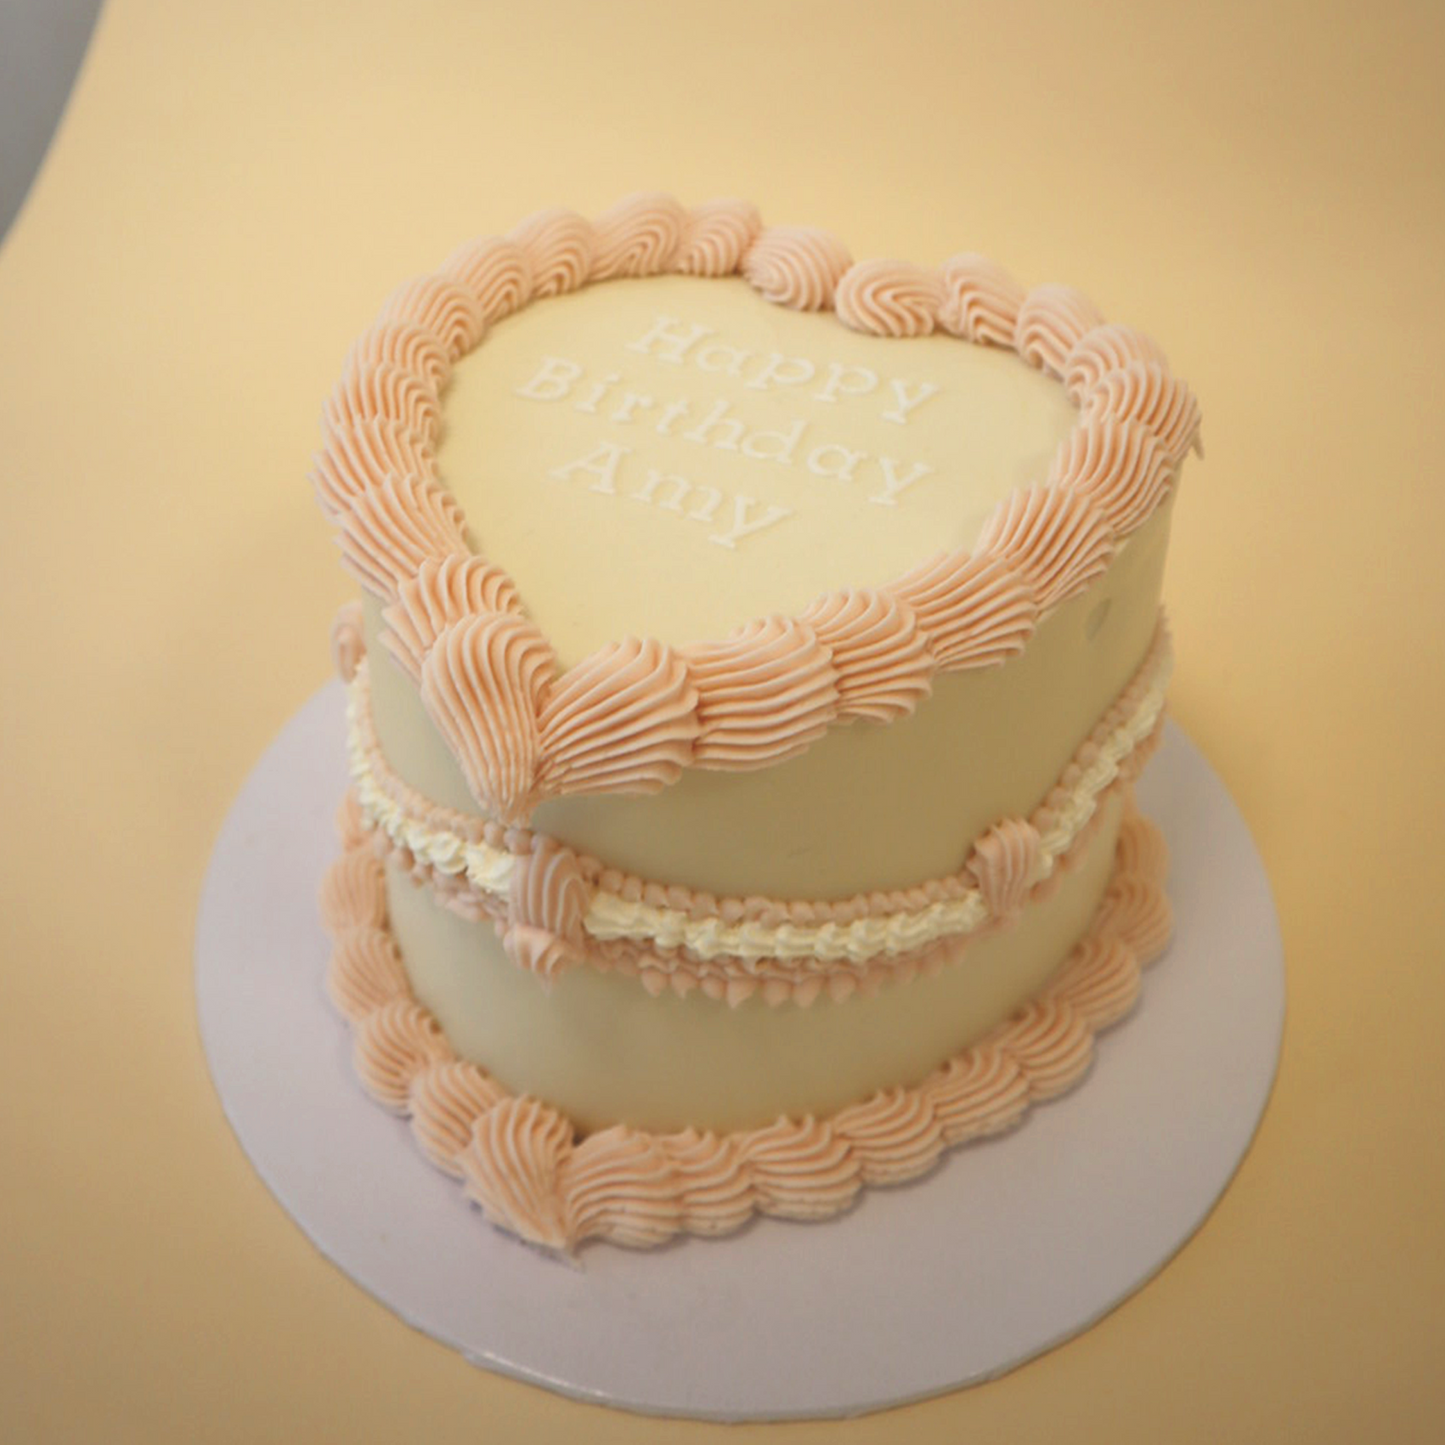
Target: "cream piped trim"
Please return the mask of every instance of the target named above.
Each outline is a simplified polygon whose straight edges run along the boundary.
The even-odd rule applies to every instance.
[[[824,230],[802,227],[774,227],[763,230],[742,260],[742,273],[767,301],[799,311],[820,311],[832,308],[836,286],[853,262],[843,243]]]
[[[1121,828],[1113,876],[1088,933],[1033,1000],[916,1086],[884,1089],[823,1119],[782,1117],[768,1126],[720,1135],[690,1129],[661,1135],[617,1125],[583,1137],[563,1114],[535,1098],[510,1095],[477,1065],[458,1059],[433,1016],[414,997],[385,922],[385,894],[380,865],[343,821],[343,836],[352,840],[326,880],[324,918],[334,942],[327,987],[353,1031],[354,1062],[362,1084],[379,1103],[410,1118],[412,1130],[428,1160],[459,1179],[488,1222],[533,1244],[568,1253],[590,1238],[638,1248],[655,1246],[678,1234],[721,1235],[739,1228],[754,1212],[795,1219],[823,1219],[848,1207],[862,1186],[898,1184],[932,1170],[949,1148],[1016,1127],[1032,1106],[1077,1085],[1092,1064],[1095,1035],[1130,1013],[1139,992],[1141,971],[1167,943],[1170,911],[1163,890],[1167,853],[1159,831],[1130,809]]]
[[[835,309],[839,319],[850,328],[869,334],[894,337],[911,337],[931,334],[946,298],[941,276],[903,261],[876,259],[857,262],[842,277],[836,289]]]
[[[951,334],[972,343],[1008,347],[1013,346],[1019,313],[1026,296],[1025,290],[1009,273],[992,261],[975,253],[962,253],[949,259],[940,270],[945,296],[939,314],[939,324]]]
[[[738,1004],[761,986],[770,1002],[811,1002],[818,990],[798,994],[800,983],[825,981],[832,996],[921,966],[938,967],[985,927],[1002,926],[1079,851],[1111,790],[1132,781],[1158,735],[1173,660],[1164,623],[1136,675],[1104,715],[1041,805],[1029,819],[1002,819],[977,841],[960,873],[907,889],[830,902],[727,898],[627,877],[540,835],[499,828],[432,805],[390,773],[370,726],[367,669],[360,667],[350,687],[347,743],[360,816],[413,871],[441,886],[442,901],[471,917],[490,917],[506,931],[522,923],[530,930],[511,951],[515,960],[549,977],[560,966],[583,961],[636,974],[656,992],[681,980]],[[534,874],[547,854],[546,881],[519,890],[518,871]],[[559,946],[550,949],[537,932],[552,932]],[[548,897],[567,901],[549,910]]]
[[[505,709],[530,736],[554,691],[573,699],[572,736],[611,736],[616,749],[607,766],[550,767],[524,739],[513,760],[537,759],[536,771],[506,781],[505,818],[516,818],[546,798],[591,790],[656,791],[691,766],[734,770],[766,766],[797,754],[839,722],[903,717],[928,694],[934,671],[998,665],[1024,648],[1041,618],[1099,576],[1120,545],[1168,497],[1183,453],[1198,445],[1199,406],[1150,339],[1104,321],[1086,297],[1066,286],[1024,288],[991,262],[965,252],[934,272],[892,259],[854,261],[837,237],[808,227],[766,227],[745,201],[716,201],[688,210],[667,194],[629,196],[593,222],[560,209],[538,213],[506,236],[471,241],[449,257],[441,273],[403,285],[350,354],[344,376],[327,404],[313,480],[320,503],[336,525],[347,565],[384,604],[388,644],[415,679],[441,637],[430,569],[473,555],[461,510],[439,484],[434,454],[442,423],[440,399],[452,362],[481,341],[491,323],[534,300],[614,278],[661,274],[742,275],[770,302],[799,310],[834,311],[840,323],[878,334],[907,338],[938,328],[974,343],[1013,347],[1024,361],[1062,380],[1081,417],[1043,486],[1025,487],[998,504],[972,551],[939,557],[871,592],[868,607],[821,600],[800,617],[753,620],[723,639],[692,642],[673,650],[687,663],[691,717],[678,716],[675,670],[657,668],[649,696],[634,666],[613,666],[619,642],[508,701]],[[500,801],[476,748],[487,722],[432,714],[485,807]],[[514,585],[499,567],[491,585],[450,593],[441,603],[448,623],[522,610]],[[486,685],[434,687],[428,707],[499,694],[515,681],[499,674]],[[766,695],[776,702],[764,727],[738,703]]]
[[[561,208],[553,208],[536,213],[519,224],[509,237],[526,255],[531,273],[533,299],[541,299],[570,292],[585,284],[593,269],[595,244],[594,232],[590,223],[578,214]]]

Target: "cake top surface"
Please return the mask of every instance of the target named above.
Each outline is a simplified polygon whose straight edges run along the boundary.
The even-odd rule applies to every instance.
[[[936,334],[908,340],[858,333],[836,319],[769,304],[745,280],[664,276],[589,288],[536,303],[498,323],[452,373],[437,467],[442,484],[461,502],[479,550],[505,567],[565,667],[617,637],[651,635],[673,644],[724,637],[743,621],[772,613],[800,613],[817,597],[844,584],[879,585],[938,553],[970,549],[990,511],[1011,492],[1043,479],[1077,416],[1060,386],[1012,354]]]

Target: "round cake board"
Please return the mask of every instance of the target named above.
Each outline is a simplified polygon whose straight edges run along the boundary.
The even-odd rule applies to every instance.
[[[899,1188],[865,1190],[851,1212],[820,1225],[761,1218],[724,1240],[684,1238],[650,1252],[587,1244],[573,1263],[539,1253],[489,1226],[455,1181],[428,1164],[402,1121],[365,1097],[352,1069],[348,1031],[323,991],[329,947],[316,912],[317,885],[338,848],[332,821],[345,787],[343,689],[332,683],[305,704],[259,761],[223,825],[203,889],[195,943],[201,1038],[225,1113],[262,1180],[324,1255],[403,1319],[480,1365],[586,1400],[642,1412],[727,1421],[842,1416],[885,1408],[992,1378],[1082,1331],[1151,1278],[1200,1226],[1246,1153],[1275,1077],[1284,1016],[1282,949],[1268,882],[1241,816],[1201,755],[1173,724],[1138,788],[1140,807],[1164,829],[1170,848],[1175,941],[1147,975],[1135,1014],[1101,1036],[1092,1072],[1074,1092],[1033,1109],[1014,1133],[950,1152],[929,1176]]]

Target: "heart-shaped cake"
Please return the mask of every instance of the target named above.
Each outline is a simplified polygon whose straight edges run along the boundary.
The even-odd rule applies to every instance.
[[[556,1249],[596,1237],[634,1245],[736,1228],[755,1211],[816,1219],[845,1207],[862,1185],[916,1177],[956,1143],[1005,1128],[1083,1075],[1096,1031],[1124,1015],[1168,933],[1162,841],[1131,809],[1131,784],[1160,734],[1170,655],[1159,602],[1173,491],[1199,430],[1199,408],[1152,339],[1106,320],[1076,290],[1020,284],[983,257],[960,253],[936,268],[853,257],[825,231],[763,225],[751,205],[639,195],[593,221],[558,209],[461,248],[436,273],[401,286],[353,348],[325,411],[313,485],[362,592],[333,629],[336,663],[348,685],[352,787],[340,816],[344,850],[323,889],[335,1002],[353,1025],[361,1079],[379,1100],[410,1115],[420,1144],[502,1228]]]

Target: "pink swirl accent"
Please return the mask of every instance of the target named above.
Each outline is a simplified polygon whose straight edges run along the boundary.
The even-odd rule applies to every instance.
[[[972,253],[962,253],[947,260],[940,271],[944,295],[938,314],[938,323],[949,333],[974,343],[1008,347],[1013,345],[1019,311],[1025,298],[1024,288],[1005,270],[983,256]]]
[[[946,298],[940,275],[903,261],[879,258],[855,263],[838,282],[834,300],[837,317],[852,329],[869,334],[898,338],[930,335]]]
[[[1080,421],[1059,448],[1049,473],[1049,483],[1092,501],[1118,536],[1127,535],[1149,517],[1168,493],[1173,477],[1170,460],[1148,427],[1139,421],[1089,417]]]
[[[474,295],[488,327],[525,306],[533,296],[533,280],[527,256],[513,239],[494,236],[474,240],[460,247],[442,266],[441,274],[456,280]]]
[[[700,1133],[691,1128],[660,1138],[669,1158],[682,1207],[685,1229],[701,1235],[722,1235],[742,1226],[757,1207],[757,1197],[735,1136]]]
[[[1021,652],[1034,630],[1039,610],[1022,577],[1005,561],[979,554],[956,553],[942,554],[889,585],[889,589],[915,612],[929,650],[940,669],[954,669],[996,665]]]
[[[436,392],[423,378],[390,362],[382,361],[369,366],[351,363],[325,405],[324,420],[329,427],[338,428],[381,418],[395,421],[430,444],[434,443],[440,431],[441,412]]]
[[[754,1210],[797,1218],[823,1218],[848,1206],[862,1183],[893,1184],[926,1170],[945,1148],[1015,1127],[1033,1101],[1052,1097],[1078,1080],[1090,1067],[1093,1032],[1127,1013],[1137,992],[1139,964],[1150,960],[1116,926],[1128,928],[1154,951],[1163,946],[1159,924],[1165,849],[1156,830],[1129,812],[1116,851],[1121,869],[1088,933],[1039,995],[983,1041],[955,1056],[918,1086],[882,1091],[825,1121],[781,1119],[771,1126],[719,1137],[694,1131],[656,1136],[618,1127],[577,1145],[569,1121],[536,1100],[512,1097],[476,1067],[456,1061],[430,1014],[410,1000],[347,978],[338,991],[356,1026],[356,1062],[364,1083],[388,1106],[412,1113],[412,1127],[428,1157],[463,1180],[490,1221],[530,1241],[561,1250],[588,1236],[636,1246],[657,1244],[674,1232],[720,1235],[740,1226]],[[346,976],[359,952],[352,946],[374,904],[366,887],[331,887],[327,912],[337,943],[332,972]],[[346,871],[359,856],[372,863],[362,837],[332,869]]]
[[[830,652],[836,670],[840,718],[860,717],[885,722],[911,713],[930,692],[936,663],[929,650],[913,608],[890,593],[864,589],[849,589],[821,596],[799,618]]]
[[[1003,1027],[1008,1031],[1009,1048],[1027,1083],[1031,1101],[1040,1101],[1059,1096],[1079,1080],[1087,1070],[1092,1059],[1092,1037],[1083,1018],[1065,1002],[1049,993],[1030,1002]]]
[[[763,230],[743,258],[742,273],[767,301],[801,311],[819,311],[832,308],[836,286],[852,263],[849,253],[835,237],[823,230],[800,227],[774,227]]]
[[[1063,374],[1066,395],[1078,406],[1087,393],[1109,372],[1123,367],[1134,361],[1152,363],[1168,370],[1167,358],[1159,344],[1147,335],[1118,324],[1104,324],[1093,328],[1081,337],[1066,358]]]
[[[1117,534],[1128,533],[1166,493],[1129,425],[1115,436],[1090,427],[1120,420],[1160,432],[1156,446],[1173,458],[1198,441],[1197,407],[1185,389],[1168,377],[1155,343],[1122,327],[1105,326],[1078,291],[1048,285],[1026,295],[1006,273],[977,255],[953,256],[938,276],[901,263],[870,261],[854,267],[844,248],[827,233],[795,227],[758,231],[756,210],[741,202],[719,200],[685,213],[669,196],[634,196],[609,212],[595,227],[566,211],[539,212],[506,237],[470,243],[447,262],[454,274],[423,277],[400,288],[350,355],[346,374],[326,410],[325,445],[312,474],[318,498],[340,530],[343,553],[366,587],[386,599],[398,591],[411,564],[465,553],[461,511],[436,493],[436,461],[429,437],[412,433],[440,425],[436,396],[453,358],[477,343],[494,317],[530,299],[578,286],[587,279],[675,270],[698,274],[730,272],[736,265],[769,300],[805,309],[834,305],[841,285],[841,318],[866,329],[913,335],[934,323],[978,342],[1014,342],[1029,361],[1065,377],[1071,390],[1083,397],[1085,421],[1056,465],[1055,489],[1090,503]],[[1078,554],[1050,591],[1028,593],[1058,558],[987,557],[983,545],[976,560],[957,557],[921,568],[887,593],[915,611],[931,656],[944,668],[989,665],[1020,650],[1040,613],[1072,589],[1089,558]],[[844,657],[836,662],[840,719],[864,714]],[[414,642],[395,631],[385,639],[410,671],[420,663]],[[869,658],[870,673],[885,663],[882,655]],[[884,702],[892,716],[906,709]],[[715,755],[711,766],[734,765]],[[960,607],[944,600],[952,588]],[[737,765],[756,766],[749,753]]]
[[[529,852],[516,859],[512,873],[505,945],[514,962],[550,981],[557,971],[579,961],[583,940],[583,922],[591,897],[575,853],[549,837],[536,837]]]
[[[412,1077],[408,1098],[413,1132],[426,1155],[435,1165],[457,1178],[463,1177],[458,1158],[469,1142],[476,1122],[495,1105],[508,1097],[503,1089],[474,1064],[460,1059],[430,1064]]]
[[[1141,987],[1140,971],[1134,951],[1115,937],[1102,935],[1087,939],[1076,949],[1051,985],[1051,991],[1080,1015],[1091,1030],[1098,1031],[1119,1021],[1132,1010]]]
[[[682,1229],[683,1214],[676,1178],[662,1139],[619,1125],[598,1132],[576,1146],[559,1170],[559,1188],[569,1202],[569,1213],[577,1239],[600,1235],[626,1247],[645,1248],[662,1243]]]
[[[328,872],[323,882],[319,903],[323,925],[334,934],[347,927],[383,928],[387,921],[382,865],[366,848],[346,853]]]
[[[1201,417],[1198,403],[1187,386],[1156,363],[1134,361],[1103,376],[1086,395],[1080,420],[1086,423],[1106,418],[1122,421],[1137,420],[1154,432],[1171,463],[1177,465],[1192,446],[1197,449]]]
[[[330,638],[331,654],[334,671],[343,683],[350,684],[365,653],[362,606],[358,600],[343,605],[333,621]]]
[[[411,322],[436,335],[445,347],[449,357],[454,361],[477,345],[486,331],[486,318],[476,297],[459,282],[444,276],[432,275],[417,278],[399,287],[384,304],[378,319]]]
[[[654,640],[628,639],[608,645],[570,670],[549,690],[540,717],[543,756],[538,785],[546,795],[656,791],[674,781],[691,761],[699,730],[699,697],[684,660],[669,646]]]
[[[1028,1083],[1015,1060],[997,1044],[981,1044],[950,1060],[924,1084],[947,1147],[1007,1131],[1020,1121],[1030,1105]]]
[[[655,275],[667,270],[680,245],[688,215],[674,198],[661,193],[644,193],[627,198],[596,219],[592,280],[598,281],[616,278]]]
[[[440,559],[424,559],[413,576],[397,584],[397,600],[382,613],[389,629],[382,639],[390,652],[415,681],[420,682],[422,660],[441,632],[452,624],[473,615],[493,613],[522,613],[519,594],[509,575],[475,555],[449,555]]]
[[[394,597],[400,584],[415,574],[423,561],[467,552],[460,509],[454,498],[434,483],[418,476],[388,476],[379,487],[357,494],[338,518],[343,561],[369,591],[385,600]]]
[[[469,1196],[477,1202],[488,1220],[528,1241],[553,1249],[567,1248],[575,1238],[575,1230],[558,1184],[559,1169],[572,1150],[572,1129],[564,1117],[539,1101],[525,1097],[510,1097],[495,1104],[475,1122],[470,1143],[456,1158]]]
[[[540,299],[575,291],[587,282],[593,266],[594,233],[591,223],[577,213],[561,208],[551,208],[528,217],[510,233],[510,237],[524,252],[531,272],[533,299]]]
[[[1135,815],[1130,826],[1121,833],[1117,861],[1118,870],[1122,873],[1139,873],[1152,880],[1163,880],[1167,874],[1168,850],[1161,831],[1149,820],[1141,815]]]
[[[397,320],[375,322],[355,343],[348,355],[346,369],[374,367],[382,363],[390,364],[411,375],[437,395],[450,378],[452,363],[445,346],[436,334],[412,322]]]
[[[430,1064],[451,1059],[451,1049],[436,1019],[412,998],[394,998],[367,1014],[355,1027],[353,1058],[360,1080],[372,1097],[394,1112],[407,1112],[412,1079]]]
[[[336,815],[336,827],[343,849],[349,852],[360,847],[370,836],[370,830],[354,791],[350,788],[344,797]]]
[[[1014,341],[1016,351],[1029,365],[1039,368],[1056,377],[1061,377],[1069,354],[1086,333],[1103,323],[1103,318],[1088,298],[1073,288],[1055,284],[1046,284],[1034,288],[1025,298],[1019,310]]]
[[[1040,834],[1034,825],[1022,818],[1006,818],[989,830],[978,840],[967,866],[975,878],[992,915],[1000,919],[1008,918],[1021,909],[1035,880],[1033,876],[1040,852]]]
[[[334,523],[359,494],[380,487],[389,475],[412,476],[435,482],[437,474],[432,441],[408,428],[405,424],[388,418],[374,418],[359,422],[325,426],[324,449],[315,455],[311,479],[318,501]]]
[[[422,663],[420,692],[427,711],[450,744],[473,795],[483,807],[507,823],[521,821],[530,808],[540,748],[537,714],[543,691],[555,667],[550,647],[533,623],[510,614],[480,614],[449,626],[442,632]]]
[[[842,1110],[832,1120],[834,1131],[848,1143],[865,1185],[891,1185],[915,1178],[935,1167],[944,1149],[942,1128],[926,1092],[896,1086]]]
[[[885,947],[869,959],[778,958],[756,953],[699,958],[682,945],[663,944],[650,937],[586,937],[576,951],[590,966],[635,977],[654,997],[670,988],[681,997],[700,986],[708,996],[735,1005],[760,992],[768,1005],[810,1006],[825,987],[835,1000],[858,988],[867,995],[885,983],[905,983],[921,970],[929,975],[961,958],[975,938],[1007,919],[987,910],[975,927],[901,954]],[[849,925],[863,918],[908,914],[979,891],[979,872],[992,846],[985,841],[957,873],[902,889],[876,891],[840,900],[791,900],[756,897],[726,897],[631,876],[586,857],[576,863],[590,890],[686,916],[694,922],[715,918],[730,926],[747,922],[768,928]],[[368,724],[364,677],[358,684],[362,704],[353,712],[357,743],[365,755],[371,781],[401,811],[403,836],[411,824],[451,835],[457,850],[479,840],[510,854],[516,866],[529,851],[552,841],[432,804],[390,771]],[[1032,816],[1001,830],[1008,835],[1026,827],[1044,839],[1078,807],[1075,791],[1086,769],[1093,769],[1158,681],[1168,654],[1168,629],[1161,620],[1154,640],[1131,681],[1104,713]],[[509,921],[510,905],[440,865],[418,860],[382,826],[370,835],[380,855],[433,892],[440,904],[469,919],[491,918],[504,931]],[[1028,901],[1043,901],[1089,847],[1107,798],[1127,791],[1161,734],[1162,714],[1151,732],[1111,764],[1111,777],[1100,777],[1091,817],[1060,853],[1052,846],[1053,872],[1029,887]],[[1007,907],[1006,883],[992,891],[995,907]],[[1162,843],[1157,843],[1151,867],[1163,868]],[[539,935],[533,943],[546,948],[551,938]]]
[[[979,538],[978,549],[1009,560],[1031,584],[1041,613],[1079,592],[1106,570],[1115,548],[1115,538],[1102,513],[1086,499],[1055,488],[1034,487],[1013,493],[993,513]]]
[[[384,925],[348,927],[338,933],[338,941],[328,970],[327,989],[333,1004],[348,1021],[356,1023],[392,1000],[411,998],[411,991],[400,953]]]
[[[710,277],[728,276],[737,273],[744,255],[761,230],[761,220],[756,208],[749,203],[737,200],[715,200],[696,207],[688,214],[678,249],[672,261],[672,269],[678,273]]]
[[[830,1124],[808,1116],[800,1120],[780,1119],[773,1125],[746,1133],[742,1145],[744,1157],[750,1169],[761,1213],[796,1219],[821,1219],[847,1208],[861,1186],[860,1170],[845,1141],[837,1136]]]
[[[699,766],[747,769],[770,765],[802,752],[823,733],[838,711],[839,696],[830,655],[810,627],[792,619],[773,617],[745,625],[723,642],[692,645],[682,651],[699,694],[698,717],[701,729],[694,745],[694,760]]]
[[[1119,872],[1105,895],[1097,920],[1098,930],[1115,935],[1143,959],[1157,956],[1167,944],[1172,930],[1172,911],[1166,896],[1154,880],[1140,874]]]

